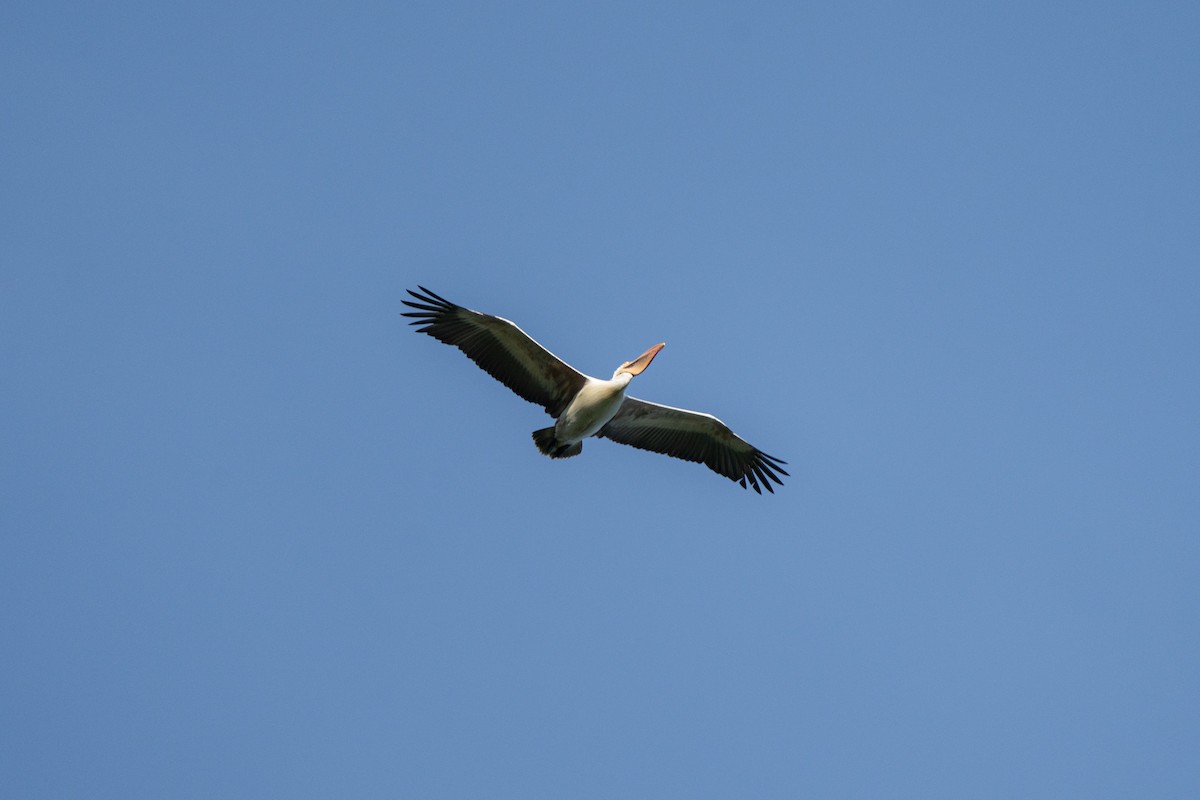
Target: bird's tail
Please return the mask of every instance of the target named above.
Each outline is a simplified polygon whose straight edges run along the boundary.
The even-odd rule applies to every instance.
[[[539,451],[552,458],[565,458],[575,456],[582,452],[582,441],[570,445],[560,444],[555,435],[555,426],[546,428],[537,430],[532,433],[532,437]]]

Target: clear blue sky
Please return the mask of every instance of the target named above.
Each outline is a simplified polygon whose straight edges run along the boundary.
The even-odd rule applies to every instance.
[[[9,2],[0,17],[0,371],[0,641],[0,796],[15,798],[700,798],[1196,798],[1200,792],[1200,12],[1195,3],[463,4],[39,3]],[[792,478],[775,496],[757,497],[697,466],[594,440],[570,462],[540,457],[528,434],[549,421],[450,349],[405,327],[400,299],[419,282],[463,305],[507,316],[583,371],[603,376],[656,341],[669,344],[633,390],[644,398],[715,413],[756,445],[789,461]]]

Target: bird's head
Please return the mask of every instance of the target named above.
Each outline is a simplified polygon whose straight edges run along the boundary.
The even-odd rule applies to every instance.
[[[614,378],[624,373],[628,373],[631,377],[639,375],[651,362],[662,348],[665,347],[665,343],[659,343],[650,348],[641,355],[632,361],[625,362],[617,368],[614,374]]]

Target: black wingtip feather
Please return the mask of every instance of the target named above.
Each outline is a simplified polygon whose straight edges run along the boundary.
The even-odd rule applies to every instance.
[[[418,284],[418,288],[428,297],[446,306],[452,307],[456,305],[438,295],[430,290]]]

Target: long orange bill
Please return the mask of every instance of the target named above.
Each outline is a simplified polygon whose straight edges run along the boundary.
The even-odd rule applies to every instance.
[[[665,347],[665,343],[660,343],[650,348],[640,356],[629,364],[624,370],[635,376],[640,374],[651,362],[662,348]]]

